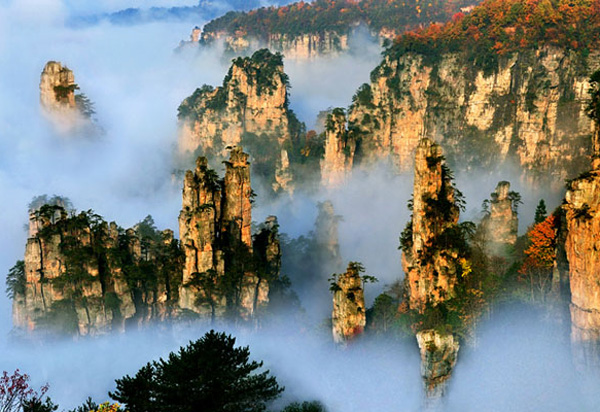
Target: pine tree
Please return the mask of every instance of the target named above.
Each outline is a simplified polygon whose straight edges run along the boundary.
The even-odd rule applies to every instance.
[[[545,221],[547,217],[547,212],[546,205],[544,199],[541,199],[538,204],[536,208],[534,221],[535,225]]]
[[[236,412],[260,412],[266,410],[266,402],[276,398],[285,389],[277,384],[276,378],[270,375],[268,370],[260,373],[255,373],[264,363],[249,360],[250,354],[248,347],[235,347],[235,338],[212,330],[199,339],[182,348],[176,353],[170,353],[167,359],[161,359],[147,364],[133,377],[127,376],[116,380],[116,391],[108,394],[114,399],[124,404],[129,412],[173,412],[194,412],[198,411],[209,412],[225,411]]]

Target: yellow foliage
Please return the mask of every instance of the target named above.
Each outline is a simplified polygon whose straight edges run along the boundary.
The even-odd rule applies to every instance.
[[[99,406],[97,410],[89,411],[92,412],[117,412],[120,410],[120,406],[118,403],[110,404],[109,402],[105,402]]]
[[[462,270],[461,276],[464,277],[468,276],[471,272],[472,274],[472,267],[470,262],[465,258],[460,258],[459,260]]]

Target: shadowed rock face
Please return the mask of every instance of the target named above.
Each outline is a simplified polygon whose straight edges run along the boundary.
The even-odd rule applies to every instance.
[[[334,292],[333,299],[332,326],[333,338],[336,343],[344,343],[363,333],[366,322],[366,314],[362,281],[358,268],[351,263],[348,267],[346,272],[338,276],[333,285]]]
[[[330,201],[326,201],[317,205],[319,210],[315,224],[315,240],[318,248],[316,252],[319,256],[319,260],[325,263],[328,267],[335,271],[343,269],[339,243],[338,224],[342,217],[335,214],[333,203]]]
[[[252,319],[258,310],[267,305],[269,289],[268,281],[278,276],[280,255],[276,219],[271,216],[261,232],[259,245],[255,248],[251,233],[251,203],[253,194],[250,181],[250,165],[247,160],[249,156],[236,146],[231,151],[224,179],[220,181],[214,171],[208,167],[208,160],[202,156],[198,158],[195,170],[186,172],[183,191],[183,208],[179,216],[180,236],[185,256],[185,260],[179,305],[202,316],[220,317],[226,315],[240,316],[245,319]],[[255,272],[255,258],[264,266],[261,275]]]
[[[583,370],[597,370],[600,365],[600,185],[600,165],[599,134],[597,129],[594,136],[594,150],[592,158],[592,170],[582,175],[570,183],[566,196],[566,201],[564,208],[566,212],[567,230],[565,248],[569,266],[569,278],[571,293],[571,303],[570,308],[572,324],[571,335],[576,366]]]
[[[456,201],[456,191],[452,182],[451,173],[445,165],[442,151],[440,146],[428,139],[422,139],[417,148],[415,158],[415,175],[412,208],[412,220],[407,227],[409,238],[403,248],[402,262],[405,275],[405,289],[410,309],[422,314],[427,310],[455,296],[455,290],[461,271],[458,252],[456,250],[439,246],[438,239],[443,236],[449,236],[456,230],[459,217],[459,208]],[[456,361],[459,346],[457,338],[450,333],[431,329],[419,330],[416,335],[421,354],[421,370],[425,385],[426,394],[429,399],[434,399],[442,396]]]
[[[510,198],[510,183],[505,181],[499,182],[489,201],[489,214],[482,220],[481,225],[485,233],[486,239],[487,253],[494,255],[503,255],[507,246],[516,244],[518,232],[518,216],[515,210],[513,199]]]

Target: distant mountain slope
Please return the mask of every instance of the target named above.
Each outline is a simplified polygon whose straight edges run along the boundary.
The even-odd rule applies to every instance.
[[[486,0],[467,14],[457,14],[446,24],[435,24],[399,36],[385,52],[383,62],[371,73],[371,82],[362,86],[355,95],[347,117],[347,135],[340,140],[344,143],[328,155],[338,163],[365,166],[387,158],[401,170],[410,170],[414,151],[421,138],[430,137],[441,143],[452,166],[458,171],[480,168],[488,170],[508,165],[520,167],[528,181],[544,181],[559,189],[566,178],[576,176],[588,162],[592,124],[586,114],[590,74],[600,65],[600,3],[596,0]]]
[[[317,53],[329,53],[346,49],[348,45],[348,36],[358,25],[365,24],[371,33],[375,37],[392,39],[398,34],[410,29],[434,22],[448,21],[456,13],[470,8],[478,0],[432,0],[428,2],[417,0],[318,0],[313,2],[300,1],[287,6],[275,7],[264,7],[246,12],[242,11],[232,11],[210,22],[204,26],[201,38],[202,43],[209,44],[218,39],[224,39],[231,50],[237,53],[263,47],[283,52],[296,50],[296,54],[312,56]]]
[[[223,0],[219,1],[207,0],[199,0],[197,6],[152,7],[146,8],[127,8],[115,12],[72,16],[68,23],[73,26],[87,26],[97,24],[103,22],[108,22],[112,24],[128,25],[146,23],[156,21],[183,21],[198,22],[199,19],[206,20],[213,19],[226,13],[233,10],[250,10],[265,4],[265,1],[255,0]],[[280,5],[290,3],[290,0],[271,0],[266,3],[276,5]],[[177,4],[177,0],[172,3]]]

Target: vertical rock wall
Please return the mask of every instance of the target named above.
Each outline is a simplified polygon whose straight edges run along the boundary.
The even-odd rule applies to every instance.
[[[596,129],[593,148],[596,148],[592,157],[592,170],[572,181],[569,185],[564,206],[566,212],[567,232],[565,248],[569,266],[569,280],[571,292],[571,301],[570,308],[572,325],[571,334],[575,364],[580,370],[597,370],[600,366],[600,186],[600,166],[599,133]]]

